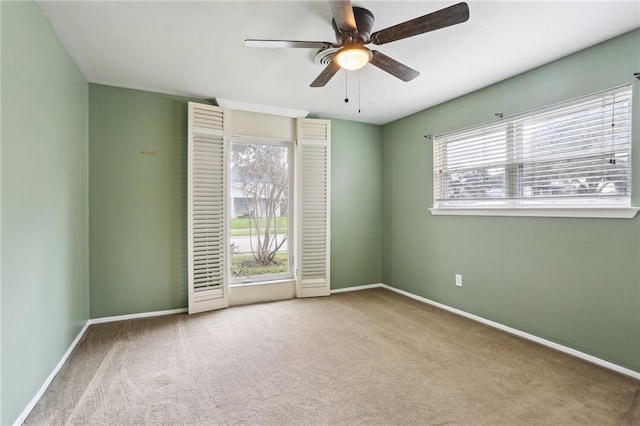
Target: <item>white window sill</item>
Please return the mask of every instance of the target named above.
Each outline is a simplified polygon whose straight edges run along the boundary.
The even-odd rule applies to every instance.
[[[608,218],[629,219],[633,218],[640,209],[635,207],[548,207],[544,208],[430,208],[429,210],[432,215],[478,216],[510,216],[533,217],[552,217],[575,218]]]
[[[266,280],[262,279],[262,280],[243,282],[230,282],[229,285],[230,288],[242,288],[254,286],[258,286],[278,284],[288,284],[292,282],[295,283],[295,278],[282,278],[284,279]]]

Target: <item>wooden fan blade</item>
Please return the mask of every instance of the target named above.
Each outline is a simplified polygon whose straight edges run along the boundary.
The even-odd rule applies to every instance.
[[[335,60],[332,60],[311,84],[310,87],[322,87],[326,85],[329,81],[340,69],[340,67]]]
[[[469,11],[467,3],[462,2],[446,8],[387,28],[376,32],[371,35],[371,39],[374,44],[379,45],[399,40],[421,34],[446,27],[467,21],[469,18]]]
[[[345,1],[328,1],[332,12],[333,18],[335,22],[337,27],[342,31],[347,32],[353,32],[357,31],[356,21],[351,3],[349,0]]]
[[[385,71],[406,82],[410,81],[419,76],[419,72],[373,49],[372,54],[371,64]]]
[[[328,42],[306,41],[278,40],[266,40],[250,39],[246,39],[245,42],[246,46],[250,47],[265,48],[316,48],[321,49],[331,47],[334,45]]]

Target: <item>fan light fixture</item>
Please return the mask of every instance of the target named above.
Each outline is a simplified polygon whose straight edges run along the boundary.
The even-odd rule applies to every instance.
[[[357,70],[363,67],[371,60],[372,56],[371,51],[360,45],[355,44],[353,45],[348,45],[339,50],[335,55],[335,59],[341,68],[348,70]]]

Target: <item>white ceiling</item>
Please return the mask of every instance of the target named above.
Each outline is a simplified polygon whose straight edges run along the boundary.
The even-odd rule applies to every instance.
[[[208,99],[217,97],[252,103],[304,110],[320,115],[379,124],[383,124],[486,86],[636,28],[640,27],[640,1],[629,1],[469,2],[470,18],[468,22],[374,48],[422,73],[416,80],[405,83],[371,65],[354,72],[341,71],[323,88],[308,87],[322,69],[312,61],[316,51],[308,49],[262,49],[245,47],[245,38],[334,41],[330,8],[326,2],[292,1],[173,1],[147,2],[81,1],[69,2],[43,1],[39,4],[89,82]],[[374,31],[447,7],[457,1],[354,1],[354,5],[368,8],[376,17]],[[361,114],[358,111],[358,85],[360,89]],[[344,103],[346,83],[350,102]]]

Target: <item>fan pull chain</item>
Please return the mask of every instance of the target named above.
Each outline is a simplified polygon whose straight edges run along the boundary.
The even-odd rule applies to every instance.
[[[347,103],[349,102],[348,95],[348,70],[345,69],[345,97],[344,102]]]
[[[358,113],[361,113],[361,96],[360,79],[358,79]]]

